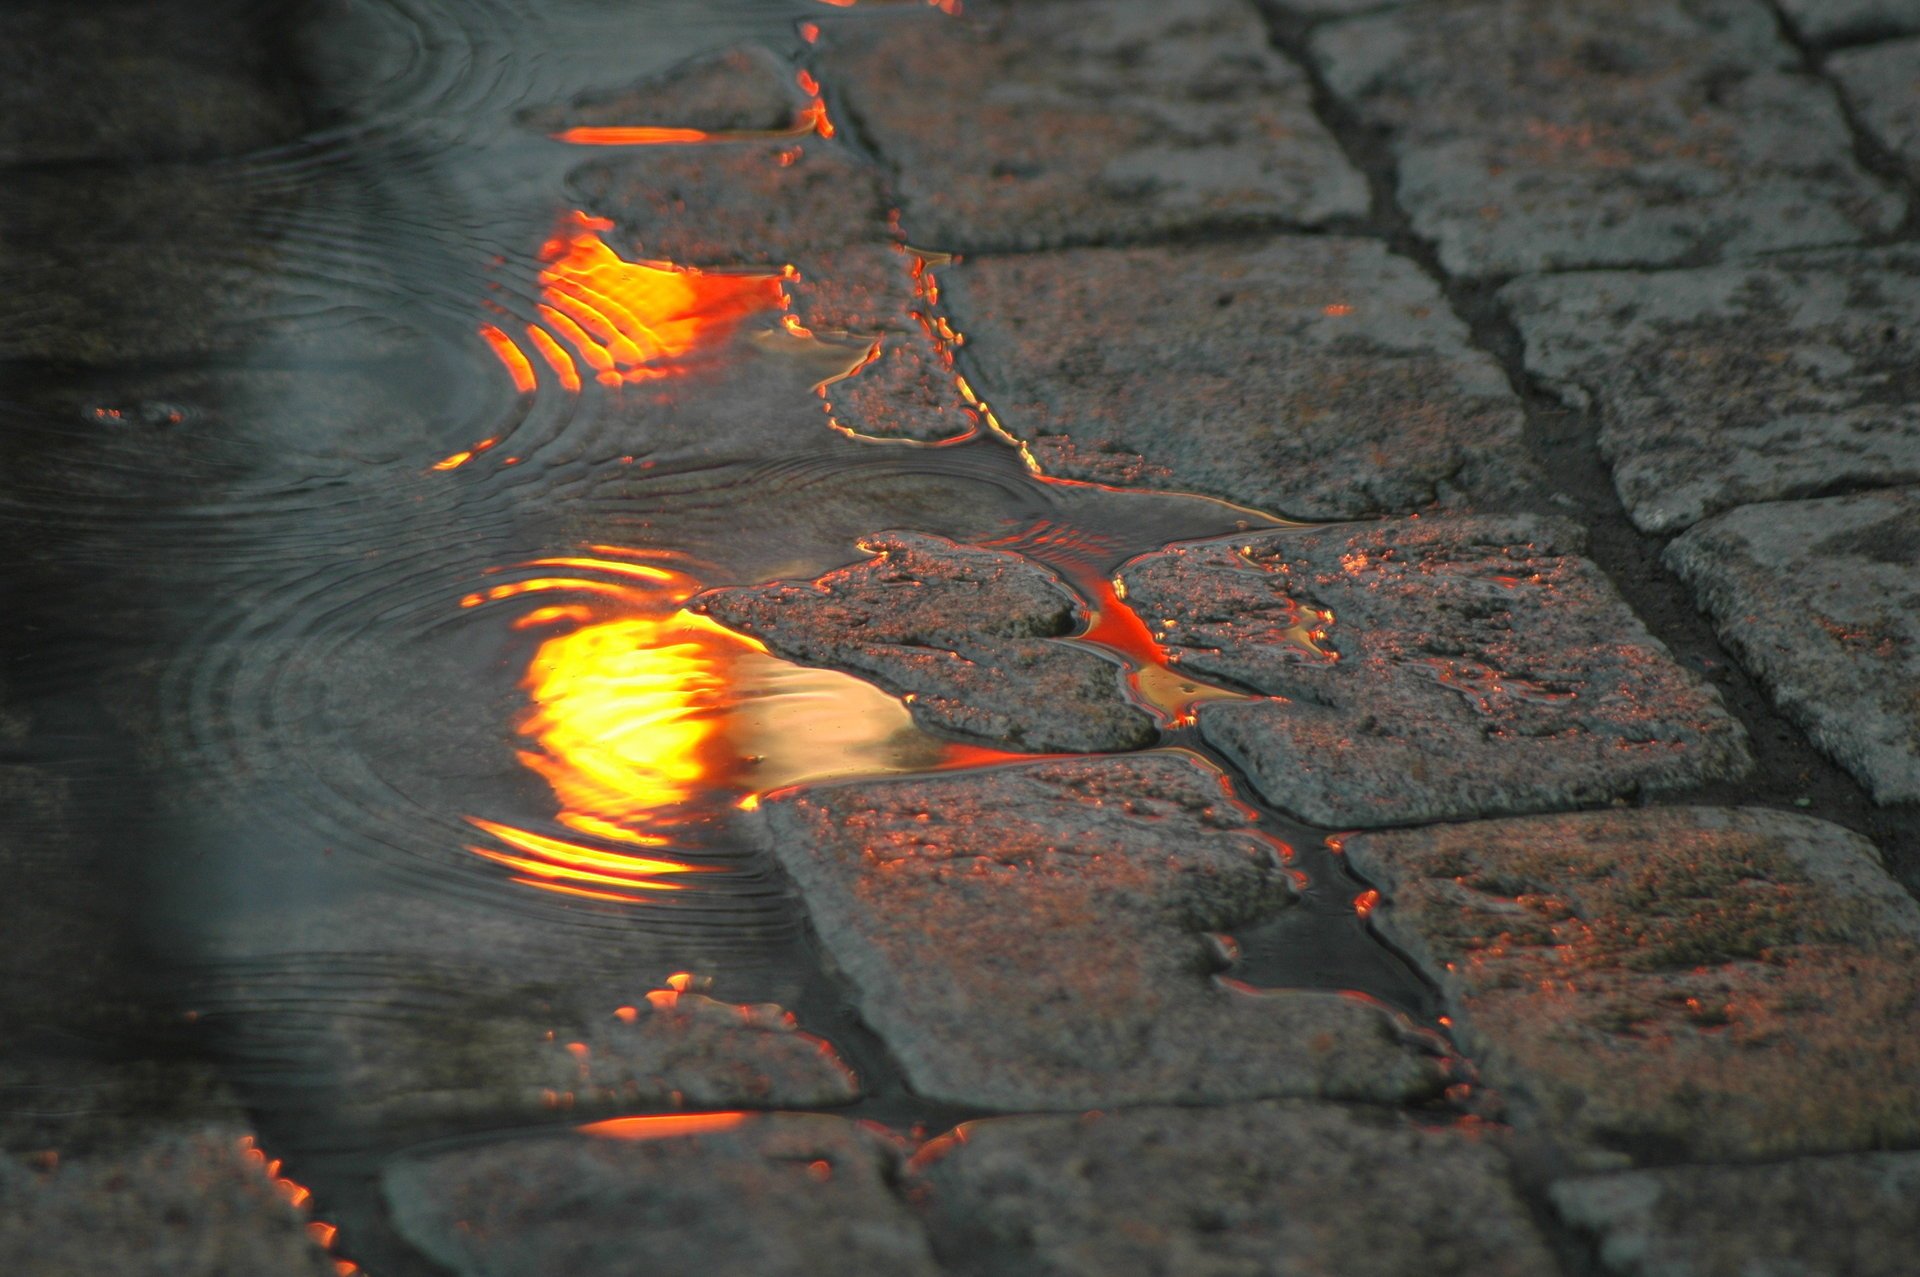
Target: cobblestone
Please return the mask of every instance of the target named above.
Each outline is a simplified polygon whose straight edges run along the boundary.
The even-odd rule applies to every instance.
[[[953,1102],[1012,1109],[1299,1096],[1392,1100],[1432,1093],[1439,1071],[1401,1039],[1395,1019],[1373,1005],[1332,994],[1239,992],[1210,978],[1226,964],[1211,936],[1284,910],[1294,895],[1273,845],[1257,835],[1219,772],[1190,755],[1149,754],[1120,759],[1048,761],[931,779],[822,787],[766,801],[766,840],[797,883],[822,946],[849,984],[862,1017],[887,1043],[917,1093]]]
[[[1723,639],[1764,683],[1779,706],[1883,803],[1920,801],[1920,566],[1920,488],[1904,488],[1817,501],[1775,503],[1744,508],[1703,523],[1668,547],[1667,561],[1692,587]]]
[[[1490,0],[1486,3],[1420,6],[1328,25],[1314,33],[1311,51],[1334,93],[1369,124],[1385,130],[1398,163],[1398,195],[1417,233],[1435,242],[1442,266],[1453,274],[1475,276],[1592,266],[1680,264],[1696,258],[1852,242],[1894,228],[1903,216],[1904,200],[1853,163],[1849,130],[1832,87],[1793,69],[1799,56],[1779,35],[1772,12],[1759,0],[1716,0],[1703,4],[1610,0],[1571,5],[1552,0]]]
[[[924,1157],[935,1248],[954,1274],[1045,1273],[1065,1277],[1167,1272],[1215,1277],[1350,1272],[1388,1277],[1456,1273],[1534,1277],[1555,1267],[1521,1203],[1506,1182],[1504,1160],[1491,1146],[1446,1129],[1421,1130],[1387,1114],[1314,1103],[1282,1102],[1207,1109],[1133,1109],[1109,1114],[988,1119],[969,1123]]]
[[[712,133],[770,132],[791,129],[807,104],[791,69],[768,50],[747,44],[695,59],[619,91],[586,95],[565,106],[549,106],[523,111],[518,118],[524,126],[546,133],[578,128],[651,128]]]
[[[1680,808],[1554,816],[1355,836],[1344,844],[1349,859],[1385,896],[1369,919],[1440,987],[1457,1040],[1531,1137],[1576,1145],[1575,1155],[1597,1166],[1618,1155],[1657,1160],[1741,1160],[1880,1148],[1920,1138],[1920,907],[1884,873],[1872,843],[1823,821],[1757,809]]]
[[[1202,705],[1201,733],[1242,767],[1267,800],[1313,823],[1342,828],[1574,807],[1629,795],[1672,791],[1744,772],[1750,764],[1742,728],[1721,707],[1717,694],[1677,666],[1582,553],[1585,539],[1571,524],[1529,516],[1426,518],[1204,543],[1142,557],[1122,571],[1130,601],[1186,671],[1227,680],[1276,698]]]
[[[982,395],[1049,473],[1094,481],[1196,491],[1302,518],[1346,518],[1443,506],[1510,506],[1536,478],[1521,445],[1521,410],[1497,364],[1469,346],[1466,329],[1420,270],[1373,241],[1279,236],[1256,245],[1071,251],[978,260],[938,274]]]
[[[1233,225],[1314,224],[1368,210],[1367,186],[1314,115],[1305,74],[1268,46],[1257,12],[1242,0],[1205,0],[1173,8],[1143,0],[1076,0],[1039,6],[989,3],[955,23],[927,14],[904,20],[835,26],[821,59],[821,79],[849,102],[857,128],[874,141],[897,175],[908,232],[919,245],[947,250],[1028,249]]]
[[[1899,34],[1920,33],[1920,4],[1912,0],[1780,0],[1780,7],[1790,21],[1805,37],[1818,43],[1833,43]]]
[[[1903,161],[1910,177],[1920,181],[1920,39],[1910,39],[1838,53],[1827,60],[1827,70],[1837,79],[1856,116],[1878,142]],[[1914,6],[1914,29],[1920,29],[1920,6]]]
[[[1571,402],[1597,409],[1600,446],[1613,464],[1616,484],[1637,526],[1653,533],[1673,533],[1728,507],[1848,488],[1920,482],[1920,381],[1912,373],[1920,354],[1920,253],[1905,248],[1829,253],[1736,266],[1651,274],[1603,273],[1530,278],[1511,285],[1500,294],[1526,338],[1526,366]]]

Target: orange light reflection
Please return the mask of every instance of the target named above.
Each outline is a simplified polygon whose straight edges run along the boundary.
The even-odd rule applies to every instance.
[[[658,1115],[610,1119],[581,1125],[577,1128],[581,1133],[597,1137],[630,1140],[644,1140],[705,1133],[735,1129],[750,1119],[751,1114],[740,1111]]]

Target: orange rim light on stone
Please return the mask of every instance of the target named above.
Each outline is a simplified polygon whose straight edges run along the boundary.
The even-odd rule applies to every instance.
[[[743,1111],[721,1112],[656,1115],[610,1119],[581,1125],[577,1128],[581,1133],[596,1137],[638,1141],[708,1133],[737,1129],[754,1115]]]

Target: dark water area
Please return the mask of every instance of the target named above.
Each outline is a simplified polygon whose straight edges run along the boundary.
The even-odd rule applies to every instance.
[[[578,386],[516,336],[523,369],[482,330],[518,335],[542,321],[556,244],[592,238],[573,181],[589,154],[522,120],[747,39],[798,59],[800,23],[856,19],[812,2],[613,3],[608,0],[317,0],[9,8],[40,51],[19,44],[0,213],[8,286],[0,363],[0,550],[8,564],[0,655],[0,763],[10,780],[5,830],[38,857],[9,913],[8,1047],[63,1059],[205,1059],[243,1098],[268,1145],[317,1191],[375,1272],[417,1271],[405,1254],[383,1254],[369,1170],[396,1143],[506,1136],[456,1118],[423,1130],[349,1120],[378,1026],[487,1003],[601,1015],[690,970],[726,1002],[777,1002],[839,1048],[871,1089],[852,1113],[936,1131],[963,1116],[909,1095],[817,956],[799,902],[739,827],[754,796],[782,784],[992,763],[976,746],[922,731],[896,699],[848,676],[789,665],[678,610],[697,589],[817,574],[857,558],[860,538],[889,527],[1026,547],[1070,583],[1106,580],[1134,554],[1277,520],[1203,499],[1041,481],[991,428],[941,448],[859,439],[828,429],[815,386],[859,347],[795,333],[773,306],[754,310],[659,380]],[[1431,1022],[1429,991],[1368,933],[1324,833],[1262,813],[1309,883],[1303,908],[1243,937],[1231,976],[1257,986],[1355,988]],[[1192,730],[1170,722],[1162,746],[1202,749]],[[193,75],[171,86],[141,58]]]

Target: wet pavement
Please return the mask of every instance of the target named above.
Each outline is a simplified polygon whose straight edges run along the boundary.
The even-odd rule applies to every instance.
[[[54,4],[0,10],[0,449],[7,622],[0,637],[0,1270],[16,1274],[374,1273],[376,1277],[662,1273],[1743,1273],[1906,1273],[1920,1244],[1920,533],[1918,6],[1908,0],[1266,0],[656,4],[537,0]]]

